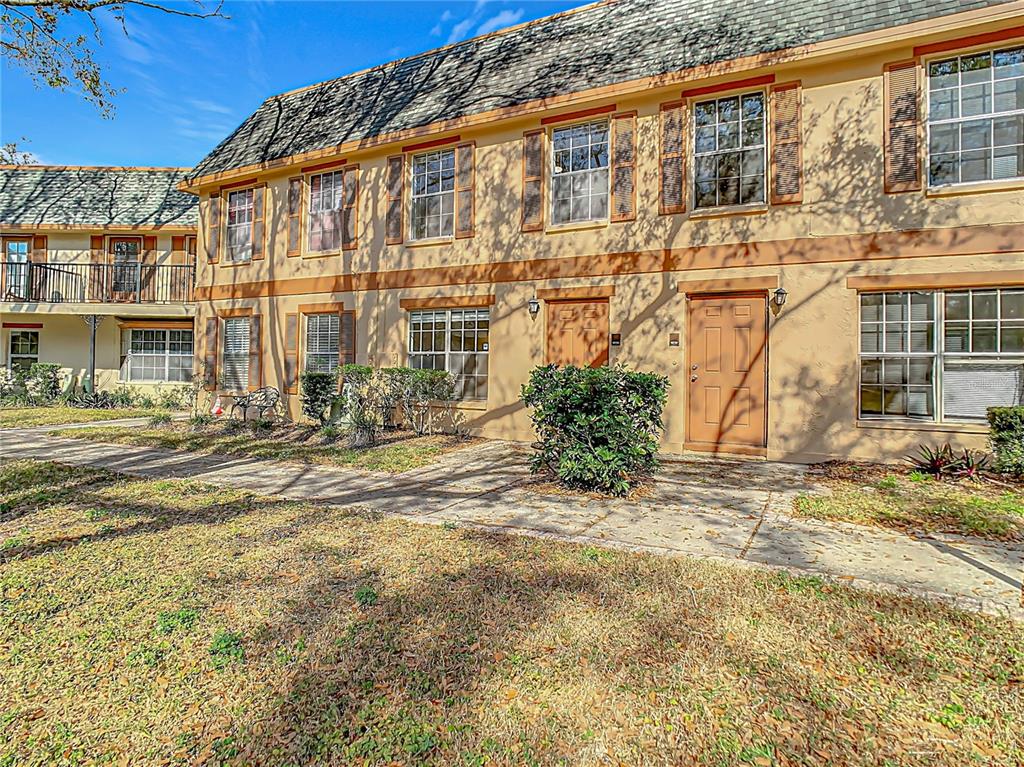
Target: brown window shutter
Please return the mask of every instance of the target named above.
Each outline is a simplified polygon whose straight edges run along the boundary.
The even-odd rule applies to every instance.
[[[341,227],[342,231],[342,250],[355,250],[358,246],[358,212],[359,190],[359,165],[353,165],[344,167],[342,174],[342,183],[343,191]]]
[[[265,228],[266,184],[255,188],[253,192],[253,213],[252,236],[252,260],[264,260],[266,248],[265,239]]]
[[[455,238],[467,238],[475,236],[475,142],[468,142],[459,145],[456,150],[456,198],[455,203],[456,215]]]
[[[221,207],[222,201],[219,193],[212,193],[209,199],[206,225],[206,250],[209,263],[217,263],[219,259],[220,245],[221,213]]]
[[[217,317],[206,318],[204,345],[204,367],[203,376],[205,388],[211,391],[217,389],[218,334],[220,319]]]
[[[353,311],[341,311],[339,319],[339,363],[342,365],[355,363],[355,336],[354,323],[355,315]]]
[[[660,117],[661,138],[660,145],[659,176],[659,214],[677,214],[686,212],[686,182],[685,161],[686,111],[684,101],[661,104]]]
[[[288,236],[287,257],[293,257],[301,255],[301,219],[303,191],[303,181],[302,177],[289,178],[288,187]]]
[[[636,112],[615,114],[611,123],[612,130],[611,207],[610,220],[614,222],[634,220],[636,216]]]
[[[404,222],[403,223],[404,207],[403,203],[404,195],[404,158],[401,154],[387,158],[387,179],[386,236],[385,244],[399,244],[403,242]]]
[[[97,301],[105,300],[106,254],[104,244],[105,239],[103,235],[91,235],[90,240],[90,261],[88,287],[90,300]]]
[[[544,130],[534,130],[525,132],[523,138],[523,181],[521,231],[538,231],[544,228]]]
[[[249,373],[248,388],[251,392],[262,387],[261,370],[261,316],[253,313],[250,317]]]
[[[919,70],[916,60],[886,66],[884,73],[884,188],[887,193],[915,191],[922,189],[921,160],[921,127],[919,97]]]
[[[48,235],[34,235],[32,241],[32,248],[31,261],[34,263],[46,263],[48,259]]]
[[[285,320],[284,385],[287,392],[295,395],[298,391],[299,367],[298,357],[299,341],[299,315],[295,313],[286,313]]]
[[[775,204],[794,204],[802,202],[803,183],[802,168],[802,129],[801,110],[802,90],[800,81],[775,85],[771,88],[769,105],[770,111],[769,120],[770,126],[771,176],[770,203]]]

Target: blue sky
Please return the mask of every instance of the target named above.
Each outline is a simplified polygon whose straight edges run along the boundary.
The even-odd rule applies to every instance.
[[[106,119],[77,93],[36,88],[25,74],[4,61],[0,81],[0,142],[16,141],[43,163],[89,165],[193,165],[271,95],[335,77],[583,4],[587,0],[508,0],[375,2],[286,0],[237,0],[224,4],[230,19],[193,20],[133,9],[127,15],[128,37],[109,16],[101,17],[102,46],[96,53],[109,83],[126,91],[117,97],[114,118]]]

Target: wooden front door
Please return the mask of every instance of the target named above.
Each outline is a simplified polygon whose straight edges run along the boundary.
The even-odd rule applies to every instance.
[[[690,442],[710,447],[730,445],[752,447],[766,446],[766,415],[767,297],[763,295],[724,295],[690,298],[689,305],[688,340],[688,433]]]
[[[608,330],[609,306],[608,301],[585,301],[551,301],[547,303],[547,362],[561,366],[574,365],[578,367],[598,367],[608,363]]]

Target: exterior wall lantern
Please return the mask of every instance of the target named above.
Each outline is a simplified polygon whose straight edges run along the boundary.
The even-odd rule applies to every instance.
[[[540,310],[540,302],[535,296],[528,301],[528,310],[531,317],[536,317]]]
[[[773,292],[773,301],[777,307],[781,307],[785,304],[788,296],[788,292],[784,288],[780,287]]]

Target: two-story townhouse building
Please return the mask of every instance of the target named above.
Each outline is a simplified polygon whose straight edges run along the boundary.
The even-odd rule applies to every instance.
[[[187,170],[180,168],[9,166],[0,168],[0,324],[0,365],[27,368],[34,362],[58,363],[77,386],[87,388],[93,370],[97,389],[110,389],[121,383],[146,387],[162,383],[185,384],[193,377],[193,301],[198,205],[195,197],[177,189]]]
[[[840,457],[899,458],[924,442],[983,447],[985,407],[1024,400],[1024,3],[975,0],[797,1],[753,4],[736,0],[610,0],[270,98],[191,172],[181,187],[200,197],[197,351],[210,387],[226,394],[266,384],[281,388],[297,415],[299,374],[348,362],[450,369],[459,378],[464,420],[478,435],[525,440],[533,437],[519,389],[537,364],[620,364],[666,374],[672,385],[665,415],[664,449],[738,453],[801,461]]]

